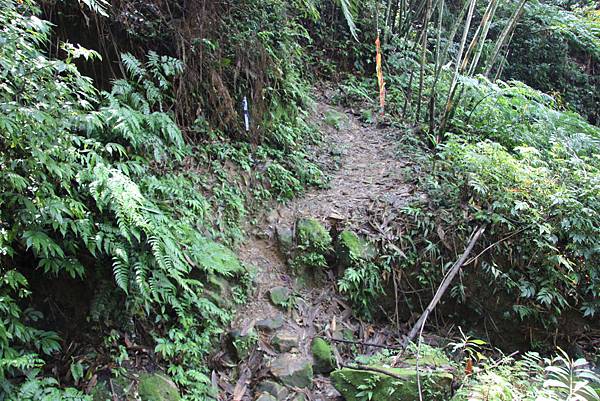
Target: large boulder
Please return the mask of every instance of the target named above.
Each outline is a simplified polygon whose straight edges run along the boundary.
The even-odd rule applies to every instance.
[[[331,375],[331,380],[336,389],[342,394],[346,401],[363,401],[359,394],[372,393],[371,400],[402,401],[419,401],[419,396],[416,371],[415,367],[409,368],[387,368],[378,366],[375,368],[384,370],[397,377],[374,371],[345,368],[335,371]],[[420,379],[422,391],[425,399],[429,401],[443,401],[451,399],[453,375],[443,370],[420,371]]]
[[[303,388],[310,387],[312,386],[313,374],[313,367],[311,361],[299,355],[293,354],[283,354],[276,358],[271,364],[271,371],[272,375],[284,384],[288,386]]]

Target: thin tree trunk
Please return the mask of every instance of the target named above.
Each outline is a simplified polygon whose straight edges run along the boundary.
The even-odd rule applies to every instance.
[[[489,28],[488,21],[490,21],[492,13],[495,12],[495,7],[497,4],[497,0],[491,0],[488,4],[480,22],[474,35],[471,41],[465,54],[465,56],[461,65],[461,72],[466,70],[468,65],[471,54],[475,52],[476,47],[479,48],[479,45],[485,42],[485,39]]]
[[[429,101],[429,132],[433,134],[435,127],[435,111],[436,89],[437,83],[441,70],[441,46],[442,48],[441,39],[441,34],[443,22],[443,17],[445,1],[443,0],[439,2],[438,11],[438,24],[437,31],[436,50],[435,61],[434,76],[434,80],[431,87],[431,91]]]
[[[399,4],[399,0],[394,0],[391,12],[390,29],[390,31],[392,35],[395,33],[395,29]]]
[[[476,52],[474,56],[468,71],[467,75],[472,76],[475,72],[485,44],[493,18],[494,18],[499,2],[498,0],[494,0],[489,4],[493,4],[488,15],[484,16],[484,18],[486,21],[483,28]]]
[[[421,53],[420,68],[419,83],[419,87],[417,99],[417,105],[415,117],[415,126],[420,120],[420,116],[422,100],[422,96],[424,83],[424,76],[426,60],[427,42],[428,37],[427,33],[432,11],[432,0],[427,0],[427,4],[425,14],[422,30]]]
[[[454,95],[459,75],[459,70],[463,54],[475,7],[477,0],[471,0],[465,24],[458,54],[456,60],[454,73],[450,87],[448,96],[438,134],[438,142],[442,141],[444,137],[447,123],[447,119],[452,107],[452,102]]]
[[[393,0],[387,0],[387,4],[385,18],[385,28],[383,41],[386,43],[388,42],[389,34],[391,30],[389,23],[390,20]]]
[[[500,35],[493,50],[485,72],[485,76],[488,77],[492,70],[500,51],[504,44],[511,31],[515,28],[518,21],[524,9],[527,0],[522,0],[519,4],[512,15],[509,21]]]

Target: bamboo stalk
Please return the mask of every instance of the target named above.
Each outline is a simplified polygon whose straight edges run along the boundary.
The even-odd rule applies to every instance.
[[[448,117],[452,108],[452,103],[458,80],[460,66],[470,27],[476,3],[477,0],[470,0],[469,8],[458,53],[455,64],[455,68],[448,95],[438,135],[438,142],[442,142],[445,133]]]
[[[435,127],[435,110],[436,88],[440,73],[441,73],[441,45],[442,47],[441,38],[441,34],[443,22],[443,17],[445,1],[443,0],[439,2],[438,11],[438,23],[437,30],[436,49],[434,73],[434,80],[432,84],[430,95],[429,104],[429,132],[433,134]]]
[[[509,35],[514,29],[524,9],[527,0],[521,0],[504,29],[499,36],[489,61],[484,75],[488,77],[492,70],[500,51]]]
[[[483,48],[488,31],[492,16],[495,12],[498,2],[497,0],[491,0],[488,4],[475,33],[470,43],[462,63],[461,66],[461,72],[464,72],[469,64],[469,59],[471,58],[471,54],[475,54],[475,55],[471,61],[471,66],[479,48]],[[470,72],[466,74],[470,77]]]
[[[486,14],[482,20],[486,20],[483,28],[476,52],[471,62],[467,75],[471,76],[474,74],[480,59],[491,25],[493,19],[495,15],[497,9],[500,2],[497,0],[492,0],[490,3],[491,5],[489,13]]]
[[[421,109],[422,97],[424,82],[424,76],[426,60],[427,40],[427,33],[432,11],[432,0],[427,0],[425,15],[422,30],[421,51],[420,68],[419,83],[419,87],[417,99],[417,105],[415,117],[415,125],[419,122]]]

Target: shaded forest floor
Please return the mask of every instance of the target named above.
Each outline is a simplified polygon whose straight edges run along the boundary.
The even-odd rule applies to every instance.
[[[339,294],[336,288],[337,273],[331,269],[317,276],[299,277],[287,263],[285,254],[281,252],[278,239],[282,232],[293,230],[298,219],[310,217],[318,220],[334,234],[349,227],[358,233],[376,232],[385,236],[382,211],[399,208],[406,205],[414,196],[414,189],[403,174],[403,168],[410,162],[399,157],[396,152],[398,130],[362,124],[351,111],[330,105],[331,92],[321,89],[312,119],[323,135],[323,142],[318,151],[319,162],[329,171],[330,179],[326,188],[310,190],[302,196],[267,213],[238,251],[241,260],[255,271],[254,287],[247,303],[240,308],[232,325],[232,333],[245,335],[256,327],[259,338],[257,348],[237,364],[230,360],[226,351],[228,338],[224,338],[222,350],[213,359],[219,373],[213,374],[213,385],[218,383],[222,399],[253,400],[258,396],[260,383],[272,376],[272,361],[282,356],[278,349],[276,337],[290,338],[297,343],[289,353],[284,353],[283,357],[310,359],[312,339],[318,336],[335,337],[343,331],[351,332],[356,341],[383,344],[394,344],[399,334],[387,326],[377,327],[355,319],[351,308]],[[312,389],[295,389],[310,400],[337,400],[339,396],[326,377],[316,375]],[[270,291],[277,287],[285,288],[290,295],[291,301],[287,310],[274,306],[270,300]],[[334,353],[339,365],[354,349],[341,343],[334,343]],[[375,347],[362,347],[361,353],[375,352]],[[326,121],[336,117],[336,127]],[[296,399],[291,392],[288,399]]]

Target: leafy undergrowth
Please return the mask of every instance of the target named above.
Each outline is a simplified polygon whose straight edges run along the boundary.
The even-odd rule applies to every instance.
[[[410,294],[416,288],[428,287],[435,289],[448,268],[458,258],[474,227],[486,224],[486,232],[471,255],[460,278],[451,289],[451,297],[471,312],[462,315],[484,316],[496,330],[515,329],[514,321],[520,321],[542,336],[532,335],[529,340],[534,347],[547,341],[547,328],[590,327],[599,312],[600,252],[597,240],[600,236],[600,129],[573,112],[565,110],[555,98],[517,81],[492,83],[483,76],[458,78],[460,95],[450,119],[448,131],[442,140],[429,131],[430,125],[409,126],[402,118],[413,113],[405,93],[415,93],[419,87],[401,72],[416,64],[414,53],[393,53],[389,55],[389,73],[386,77],[388,91],[385,122],[396,126],[407,132],[401,139],[399,154],[415,161],[405,176],[411,177],[426,196],[422,200],[399,211],[401,217],[391,221],[404,227],[404,234],[396,238],[392,246],[383,244],[382,251],[395,272],[391,277],[404,277],[403,288]],[[362,107],[361,114],[365,122],[375,122],[373,100],[378,98],[374,79],[351,76],[341,85],[337,100]],[[365,276],[356,286],[367,288],[376,276],[390,276],[387,269],[361,269]],[[450,73],[442,71],[437,86],[441,92],[449,86]],[[413,297],[404,299],[413,309],[420,299]],[[391,283],[386,294],[393,296]],[[426,71],[432,71],[434,66],[426,65]],[[435,108],[443,107],[444,98]]]
[[[305,122],[302,110],[279,118],[271,141],[259,146],[226,140],[222,134],[199,123],[194,132],[207,138],[202,144],[189,145],[174,121],[172,84],[185,67],[176,59],[150,52],[145,62],[125,53],[121,56],[127,77],[114,81],[111,91],[97,91],[92,80],[79,73],[74,61],[98,58],[98,53],[64,43],[65,60],[49,57],[44,51],[52,33],[51,24],[38,18],[40,11],[34,1],[3,1],[0,13],[0,110],[0,300],[0,399],[88,399],[83,393],[64,386],[96,383],[99,375],[128,376],[128,371],[161,364],[190,399],[204,399],[212,392],[204,361],[214,339],[231,318],[232,305],[224,306],[212,297],[212,283],[235,281],[231,296],[234,303],[243,302],[248,273],[230,250],[218,242],[233,243],[242,238],[244,222],[260,204],[275,199],[290,199],[309,185],[322,184],[322,174],[301,149],[301,145],[319,138]],[[57,319],[45,318],[40,310],[64,315],[69,306],[79,314],[61,317],[72,330],[63,333]],[[139,364],[129,355],[147,346],[155,356]],[[72,283],[61,287],[64,295],[50,294],[51,304],[39,297],[49,288],[60,288],[58,283]],[[307,98],[305,86],[289,96]],[[70,295],[78,290],[86,294],[84,300]]]
[[[498,350],[491,350],[484,341],[463,335],[458,342],[449,342],[444,346],[417,345],[412,344],[401,355],[400,364],[407,366],[419,365],[419,385],[415,386],[414,392],[406,396],[411,399],[418,399],[419,391],[425,399],[449,399],[453,401],[559,401],[569,400],[590,401],[600,399],[597,388],[600,384],[600,377],[591,368],[589,363],[583,358],[573,359],[566,352],[559,348],[548,357],[543,357],[534,352],[506,355]],[[397,393],[401,393],[404,386],[412,386],[406,381],[382,381],[380,373],[374,371],[363,375],[368,378],[361,383],[352,383],[360,389],[355,396],[356,400],[369,400],[369,394],[389,394],[397,397]],[[393,365],[394,353],[388,350],[371,355],[359,355],[355,361],[365,367],[373,367],[377,369],[389,369]],[[452,396],[443,396],[431,386],[440,371],[451,372],[454,378]]]

